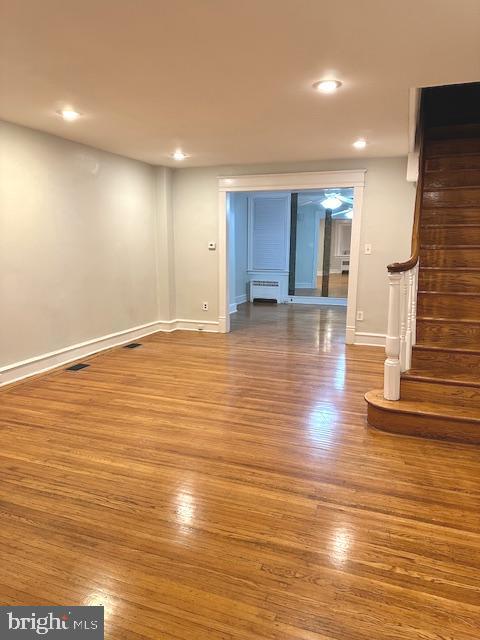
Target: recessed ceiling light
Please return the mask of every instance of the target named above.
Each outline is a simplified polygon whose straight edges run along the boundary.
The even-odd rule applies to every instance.
[[[65,121],[72,122],[76,120],[80,117],[80,113],[74,110],[69,108],[65,108],[57,112],[57,114],[61,116]]]
[[[313,84],[313,88],[320,92],[330,94],[328,93],[333,93],[343,85],[340,81],[331,79],[329,80],[325,80],[319,81]]]
[[[188,157],[186,154],[179,149],[177,149],[172,155],[173,159],[177,161],[182,161]]]
[[[366,147],[367,143],[365,139],[363,138],[358,138],[353,144],[353,146],[357,149],[363,149]]]

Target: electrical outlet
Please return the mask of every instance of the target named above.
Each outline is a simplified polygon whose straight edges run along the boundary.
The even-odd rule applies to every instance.
[[[202,310],[207,311],[208,311],[209,305],[208,307],[208,302],[203,302],[202,305]]]
[[[363,321],[364,319],[364,312],[362,311],[357,311],[356,317],[357,321]]]

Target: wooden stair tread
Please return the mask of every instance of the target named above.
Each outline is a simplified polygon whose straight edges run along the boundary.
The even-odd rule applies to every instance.
[[[434,382],[447,384],[480,388],[480,380],[472,379],[472,375],[471,372],[450,371],[446,372],[437,370],[423,369],[414,369],[412,368],[402,374],[402,379],[409,380],[413,380],[429,382]]]
[[[480,292],[474,292],[452,291],[448,291],[426,290],[418,290],[418,294],[426,295],[443,296],[447,297],[449,296],[470,297],[475,299],[480,297]]]
[[[465,223],[460,221],[456,223],[426,224],[422,225],[422,229],[438,228],[442,229],[447,228],[452,228],[456,229],[460,227],[465,228],[480,228],[480,223]]]
[[[431,158],[426,160],[425,167],[425,176],[430,178],[447,174],[456,174],[457,172],[461,173],[465,171],[477,170],[480,169],[480,154],[474,154],[466,155],[458,154],[454,156]]]
[[[480,181],[476,181],[465,185],[450,185],[446,186],[442,185],[432,185],[425,189],[424,193],[432,192],[445,191],[457,191],[466,189],[471,188],[476,188],[480,187]],[[465,173],[465,169],[464,171],[458,171],[458,173]],[[453,172],[450,171],[445,171],[449,174]],[[436,173],[441,173],[440,171]]]
[[[426,266],[420,265],[420,270],[437,271],[447,271],[476,272],[480,272],[480,267],[458,266],[454,266],[450,267],[446,266]]]
[[[420,246],[424,249],[433,250],[455,250],[459,249],[480,250],[480,244],[423,244]]]
[[[434,418],[451,418],[457,421],[471,422],[480,425],[480,413],[478,407],[454,406],[445,404],[433,403],[426,401],[416,401],[404,400],[392,401],[386,400],[383,396],[383,390],[377,389],[368,392],[365,396],[365,400],[372,405],[390,412],[396,412],[415,415],[426,416]]]
[[[418,350],[438,352],[449,352],[459,354],[463,353],[468,354],[480,355],[480,349],[474,349],[462,347],[449,347],[432,344],[424,343],[426,344],[416,344],[412,349]]]
[[[417,316],[417,321],[437,322],[442,323],[462,323],[476,325],[480,326],[480,320],[475,318],[471,319],[455,318],[450,318],[431,316]]]
[[[451,151],[446,151],[430,153],[429,152],[425,159],[451,158],[455,158],[460,156],[465,157],[480,156],[479,152],[475,150],[471,151],[459,151],[455,153]]]

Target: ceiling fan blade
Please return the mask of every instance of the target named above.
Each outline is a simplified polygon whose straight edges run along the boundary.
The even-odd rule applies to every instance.
[[[352,212],[354,210],[351,208],[347,208],[333,213],[332,216],[345,215]]]

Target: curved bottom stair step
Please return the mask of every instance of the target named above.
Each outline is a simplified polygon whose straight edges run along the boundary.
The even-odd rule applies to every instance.
[[[437,402],[410,400],[389,401],[384,399],[382,390],[374,390],[367,393],[365,397],[368,407],[367,419],[370,426],[388,432],[419,437],[434,438],[466,443],[480,444],[480,411],[478,407],[441,404]]]

